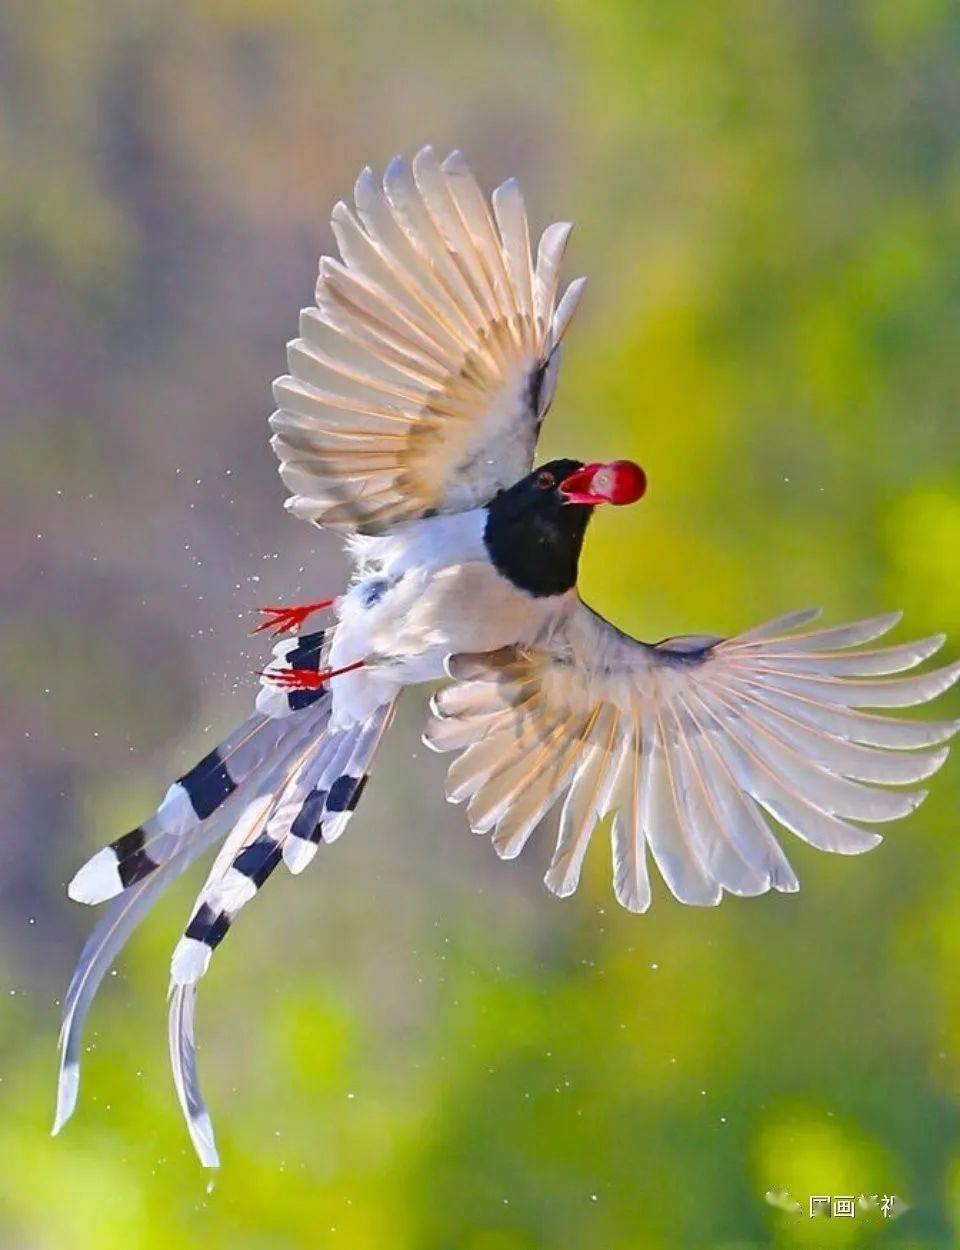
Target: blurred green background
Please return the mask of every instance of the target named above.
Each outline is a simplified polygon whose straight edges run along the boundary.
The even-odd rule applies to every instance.
[[[503,865],[441,797],[443,763],[418,745],[423,700],[411,694],[350,832],[297,881],[280,872],[225,944],[200,995],[201,1066],[226,1165],[210,1185],[191,1154],[166,1068],[166,963],[199,882],[184,881],[137,935],[93,1010],[79,1112],[60,1139],[50,1140],[59,998],[92,917],[64,899],[63,883],[92,849],[145,816],[175,776],[246,710],[262,651],[246,639],[251,606],[337,590],[344,572],[336,544],[287,518],[266,437],[269,390],[331,237],[326,216],[360,170],[425,143],[463,149],[487,187],[517,173],[537,229],[559,217],[577,221],[566,274],[591,276],[546,434],[546,453],[639,459],[652,485],[639,508],[597,518],[585,551],[586,595],[620,625],[648,638],[687,631],[733,631],[788,609],[822,602],[831,621],[903,606],[902,638],[944,629],[960,640],[960,6],[947,0],[593,0],[382,3],[11,0],[0,9],[0,578],[3,584],[0,905],[0,1244],[6,1250],[229,1248],[233,1250],[667,1250],[960,1245],[960,766],[949,762],[925,806],[864,860],[825,857],[787,837],[802,893],[686,910],[659,891],[646,917],[620,913],[609,886],[609,853],[598,836],[578,895],[560,904],[540,884],[550,840],[545,829],[519,863]],[[898,1193],[913,1208],[901,1219],[808,1220],[771,1207],[764,1192],[784,1189],[805,1204],[810,1194]]]

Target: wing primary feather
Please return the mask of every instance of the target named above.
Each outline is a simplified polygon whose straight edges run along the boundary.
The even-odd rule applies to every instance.
[[[446,350],[434,327],[429,329],[421,327],[404,307],[388,298],[384,292],[354,269],[349,268],[330,257],[324,257],[321,264],[321,280],[337,300],[355,316],[376,327],[378,333],[384,333],[428,360],[436,367],[446,371]]]
[[[860,708],[870,707],[895,708],[915,706],[930,701],[946,691],[960,678],[960,660],[944,667],[908,677],[873,681],[855,678],[801,677],[766,670],[762,676],[748,673],[744,676],[751,684],[771,687],[787,694],[808,694],[825,702],[847,707]]]
[[[434,219],[424,203],[410,167],[399,157],[390,162],[384,176],[384,190],[399,225],[405,232],[413,245],[419,249],[450,291],[451,296],[476,329],[487,321],[486,311],[454,262]]]
[[[902,618],[902,611],[896,611],[851,623],[798,634],[789,632],[817,618],[821,614],[821,609],[810,609],[788,615],[740,634],[724,642],[722,647],[733,649],[748,645],[770,646],[771,642],[787,644],[791,650],[818,650],[831,647],[844,648],[868,642],[889,632]]]
[[[551,330],[550,343],[551,348],[560,342],[564,337],[583,296],[587,281],[586,277],[580,277],[569,283],[560,301],[554,314]]]
[[[270,421],[279,438],[270,440],[290,495],[285,506],[294,516],[331,529],[377,534],[400,521],[477,508],[529,471],[538,430],[549,405],[561,361],[553,343],[575,303],[576,287],[569,289],[548,331],[568,228],[560,222],[543,233],[534,276],[525,207],[517,186],[510,181],[498,190],[493,212],[459,151],[440,164],[431,147],[419,151],[411,168],[399,157],[388,165],[381,189],[369,168],[362,171],[355,185],[356,212],[341,200],[330,216],[340,255],[320,258],[315,308],[301,313],[300,338],[288,344],[289,375],[276,382],[277,412]],[[328,453],[342,444],[383,454],[380,465],[344,456],[332,467]]]
[[[504,260],[501,243],[482,192],[460,152],[454,150],[440,166],[447,177],[451,197],[460,215],[465,228],[471,234],[479,256],[495,294],[497,304],[504,314],[519,314],[516,296]]]
[[[597,822],[603,818],[609,801],[614,759],[614,748],[621,716],[610,704],[604,704],[599,708],[594,729],[585,742],[583,756],[572,781],[561,812],[559,835],[552,860],[544,879],[547,888],[560,897],[567,897],[575,891],[590,838]]]
[[[523,791],[547,766],[558,744],[564,740],[574,719],[572,715],[555,722],[552,728],[544,733],[531,752],[494,775],[480,788],[468,806],[468,815],[474,832],[485,833],[495,827]]]
[[[806,752],[822,767],[852,779],[883,784],[910,784],[926,779],[939,769],[949,754],[948,746],[935,751],[912,751],[905,753],[894,748],[878,749],[851,741],[802,718],[795,707],[790,712],[758,697],[753,690],[740,688],[737,696],[752,705],[752,716],[769,728],[778,729],[782,736],[789,735],[795,748]]]
[[[507,267],[516,294],[519,311],[521,334],[525,327],[533,328],[535,316],[533,293],[533,274],[531,258],[531,245],[525,205],[516,179],[509,179],[495,190],[492,197],[493,209],[500,235]]]
[[[413,176],[425,206],[443,240],[452,261],[456,266],[488,323],[497,320],[498,311],[496,294],[479,258],[471,236],[464,226],[448,188],[448,181],[444,176],[434,150],[428,144],[415,155],[413,162]]]
[[[539,332],[545,339],[551,330],[561,267],[572,229],[572,222],[556,222],[545,229],[539,241],[534,276],[535,296],[534,301]]]
[[[469,746],[449,768],[446,783],[447,799],[454,804],[474,795],[485,782],[527,746],[530,738],[535,736],[540,729],[540,720],[534,717],[517,717],[509,713],[500,718],[499,724],[489,733]]]
[[[427,375],[436,375],[439,383],[446,376],[447,370],[440,350],[421,334],[410,328],[374,293],[349,270],[331,258],[325,256],[321,262],[316,294],[317,305],[325,319],[336,327],[352,324],[360,326],[366,335],[378,342],[387,350],[405,358]]]
[[[730,682],[739,694],[756,693],[765,705],[801,719],[809,725],[846,740],[892,750],[912,750],[945,742],[960,729],[960,720],[946,721],[920,721],[874,714],[827,704],[815,699],[797,694],[788,695],[765,685],[740,679],[733,674]]]
[[[555,804],[565,788],[575,768],[577,754],[592,722],[589,716],[579,716],[566,741],[549,755],[543,766],[525,790],[521,791],[498,822],[493,837],[493,846],[501,859],[512,859],[519,855],[533,831]]]
[[[646,838],[659,869],[672,893],[683,902],[700,906],[716,906],[722,896],[721,886],[706,875],[690,839],[679,800],[668,747],[659,711],[655,708],[648,711],[646,732],[651,745],[649,774],[645,782],[644,806]]]
[[[428,298],[403,269],[392,263],[389,254],[381,251],[341,200],[334,208],[332,223],[341,254],[349,268],[362,275],[384,299],[399,301],[404,316],[422,333],[436,342],[442,350],[460,352],[469,350],[474,337],[448,320],[444,308]]]
[[[743,791],[708,729],[692,707],[684,700],[683,707],[698,731],[697,748],[691,743],[691,750],[699,750],[704,775],[709,778],[717,804],[723,808],[731,830],[738,830],[740,835],[737,845],[740,854],[760,872],[766,873],[773,888],[783,892],[795,892],[800,887],[792,867],[754,800]]]
[[[720,811],[716,794],[708,782],[707,773],[693,748],[679,708],[671,704],[664,711],[670,716],[675,731],[673,756],[680,781],[680,798],[686,812],[686,823],[705,873],[727,891],[744,896],[752,896],[765,892],[770,886],[770,876],[764,863],[758,864],[732,836],[725,814]]]
[[[731,702],[725,691],[711,688],[710,694],[724,710],[724,715],[728,723],[735,722],[741,739],[749,740],[756,755],[761,756],[779,778],[790,781],[807,802],[829,815],[876,823],[902,818],[916,808],[926,795],[926,791],[902,792],[878,789],[846,778],[816,763],[785,741],[781,734],[760,724]]]
[[[476,326],[443,279],[441,268],[431,263],[429,256],[429,247],[423,249],[416,247],[400,224],[384,192],[368,167],[358,179],[355,189],[355,198],[358,214],[372,238],[378,242],[384,255],[389,258],[395,257],[410,279],[418,285],[426,298],[444,310],[449,323],[456,323],[469,339],[476,335]]]
[[[776,819],[803,840],[820,849],[842,854],[858,854],[877,846],[882,839],[878,834],[864,830],[824,811],[810,802],[792,783],[780,777],[737,732],[736,727],[705,698],[702,692],[696,692],[697,700],[721,729],[718,741],[738,782]]]
[[[818,618],[823,610],[818,607],[813,607],[792,612],[773,619],[741,633],[729,641],[729,645],[743,646],[749,644],[757,644],[766,645],[769,640],[779,638],[785,633],[798,628]]]
[[[443,384],[445,373],[429,360],[407,350],[400,351],[387,343],[362,322],[348,316],[341,306],[333,302],[324,307],[309,307],[300,311],[299,330],[302,340],[331,359],[344,362],[360,372],[375,369],[388,383],[397,375],[428,391]]]
[[[764,670],[784,671],[792,675],[806,674],[841,678],[845,676],[854,677],[886,676],[917,667],[942,647],[947,637],[943,633],[916,642],[866,650],[823,650],[811,651],[769,650],[765,648],[760,654],[740,658],[731,653],[731,662],[741,664],[748,663]]]
[[[320,391],[340,397],[369,402],[372,392],[374,397],[384,397],[406,409],[423,407],[430,394],[430,388],[416,383],[410,378],[399,373],[396,377],[385,376],[385,370],[369,367],[363,371],[347,360],[338,360],[301,337],[286,344],[289,373]]]
[[[630,911],[640,913],[646,911],[651,901],[650,883],[646,863],[646,846],[642,823],[640,789],[644,744],[639,725],[635,725],[629,743],[628,766],[623,784],[630,786],[625,801],[616,811],[611,831],[611,841],[615,895],[620,904]]]
[[[335,429],[338,424],[355,425],[357,417],[369,418],[374,430],[381,421],[389,427],[400,426],[405,434],[411,427],[411,416],[401,407],[391,407],[373,402],[372,399],[360,400],[323,391],[291,375],[283,375],[273,382],[273,395],[278,407],[295,415],[303,416],[309,421],[317,419],[333,422]]]
[[[651,901],[645,854],[647,846],[670,891],[682,902],[705,906],[719,902],[724,890],[744,895],[798,889],[797,879],[779,843],[775,821],[818,849],[850,855],[868,851],[882,839],[859,824],[897,820],[916,808],[926,792],[886,789],[923,780],[942,765],[948,751],[936,748],[960,727],[960,722],[925,723],[853,710],[862,706],[906,706],[934,698],[960,678],[960,663],[904,677],[943,645],[939,635],[914,642],[844,653],[886,632],[899,618],[889,615],[808,634],[783,635],[812,620],[816,612],[793,613],[727,642],[705,634],[646,645],[623,634],[582,603],[543,643],[518,650],[456,657],[448,670],[461,684],[435,697],[433,709],[440,726],[427,734],[438,748],[463,752],[450,775],[471,797],[471,824],[482,832],[494,826],[493,843],[501,857],[515,856],[557,799],[565,794],[558,840],[546,883],[562,895],[575,889],[591,831],[609,806],[615,812],[611,835],[615,893],[625,907],[642,911]],[[547,730],[525,759],[503,765],[516,733],[504,733],[502,715],[526,680],[542,693],[536,715]],[[574,719],[569,728],[555,718],[560,713]]]

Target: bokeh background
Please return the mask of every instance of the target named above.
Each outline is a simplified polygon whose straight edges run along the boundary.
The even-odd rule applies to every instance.
[[[269,390],[331,237],[326,216],[361,168],[422,145],[461,146],[487,186],[519,174],[537,228],[559,217],[577,221],[567,272],[591,277],[545,438],[545,453],[638,458],[652,485],[641,507],[596,519],[586,547],[585,592],[600,609],[640,636],[737,629],[789,609],[821,602],[832,621],[903,606],[902,638],[944,629],[960,641],[960,6],[947,0],[432,2],[9,0],[0,9],[0,582],[3,586],[0,904],[0,1244],[7,1250],[230,1247],[234,1250],[666,1250],[960,1245],[960,766],[949,762],[926,805],[865,860],[831,859],[789,839],[802,893],[684,910],[660,889],[645,918],[619,912],[609,886],[609,853],[598,837],[579,894],[560,904],[541,887],[549,836],[508,866],[441,799],[442,762],[418,745],[422,700],[410,695],[350,833],[297,881],[280,872],[224,945],[200,994],[201,1063],[226,1165],[210,1184],[192,1156],[168,1076],[165,1034],[167,959],[199,882],[185,881],[138,932],[93,1010],[79,1112],[63,1136],[50,1140],[59,998],[92,918],[64,898],[63,884],[93,848],[142,819],[175,776],[247,710],[262,650],[247,639],[253,605],[337,591],[344,571],[336,544],[287,518],[266,435]],[[806,1220],[767,1204],[768,1192],[899,1195],[913,1208],[901,1219]]]

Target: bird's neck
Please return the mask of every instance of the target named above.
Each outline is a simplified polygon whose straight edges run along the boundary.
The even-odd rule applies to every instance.
[[[571,504],[547,515],[526,512],[515,517],[499,512],[494,506],[489,509],[483,536],[488,555],[498,572],[518,588],[535,597],[562,595],[576,586],[579,560],[585,532],[592,509]]]

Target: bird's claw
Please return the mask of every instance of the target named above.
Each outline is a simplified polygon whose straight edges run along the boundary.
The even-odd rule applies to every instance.
[[[312,613],[331,607],[334,600],[328,599],[304,605],[292,606],[267,606],[256,609],[265,619],[251,632],[251,636],[269,630],[274,637],[289,632],[296,632]]]
[[[318,671],[300,668],[270,668],[258,671],[257,675],[266,683],[288,690],[319,690],[332,678],[364,668],[366,664],[366,660],[360,659],[338,668],[323,668]]]
[[[270,670],[263,670],[258,674],[263,680],[279,688],[287,690],[316,690],[321,688],[330,674],[330,670],[326,669],[318,671],[307,669],[289,668]]]

